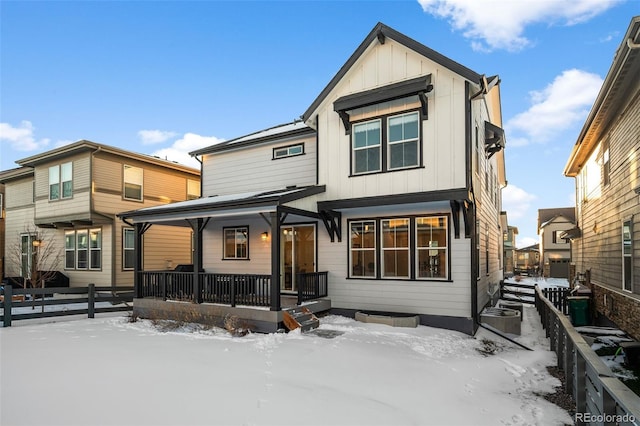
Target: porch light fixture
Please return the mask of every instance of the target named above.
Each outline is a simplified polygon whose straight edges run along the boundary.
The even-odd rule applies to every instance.
[[[263,232],[261,235],[261,237],[262,241],[266,241],[268,240],[268,236],[269,236],[268,232]]]
[[[33,247],[38,247],[42,245],[42,240],[36,239],[35,238],[32,242]]]

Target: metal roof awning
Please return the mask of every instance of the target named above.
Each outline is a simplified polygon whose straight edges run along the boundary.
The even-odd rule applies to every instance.
[[[295,186],[278,189],[257,191],[217,196],[213,196],[145,208],[121,213],[117,215],[121,219],[134,223],[160,223],[169,225],[188,226],[187,220],[201,218],[228,217],[272,212],[286,203],[320,193],[325,191],[325,185],[299,187]]]
[[[581,230],[578,226],[568,230],[561,233],[559,237],[561,239],[573,239],[580,238],[582,234],[581,235]]]

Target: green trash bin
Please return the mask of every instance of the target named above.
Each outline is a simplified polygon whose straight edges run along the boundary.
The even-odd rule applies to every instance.
[[[567,298],[569,309],[569,314],[571,322],[574,326],[585,326],[590,324],[590,317],[589,313],[590,297],[586,296],[571,296]]]

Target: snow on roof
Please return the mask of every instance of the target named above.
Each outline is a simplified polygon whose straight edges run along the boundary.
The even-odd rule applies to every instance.
[[[284,136],[290,134],[297,134],[306,131],[314,131],[302,121],[297,120],[291,123],[283,124],[249,134],[219,143],[196,151],[190,152],[192,156],[204,154],[229,149],[236,146],[250,143],[276,139],[281,136]]]

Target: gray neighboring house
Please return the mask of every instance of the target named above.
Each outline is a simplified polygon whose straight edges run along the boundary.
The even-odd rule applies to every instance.
[[[540,240],[539,250],[540,252],[540,268],[544,277],[561,278],[569,278],[569,274],[571,258],[571,248],[568,239],[564,238],[564,233],[574,228],[576,224],[575,219],[575,207],[565,207],[563,208],[550,208],[538,210],[538,233]]]
[[[636,339],[640,338],[640,239],[640,77],[640,15],[632,18],[597,97],[570,155],[564,171],[565,176],[575,178],[577,223],[579,227],[566,234],[570,240],[577,273],[585,273],[589,277],[598,314],[611,320],[630,334]]]

